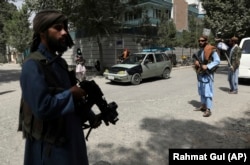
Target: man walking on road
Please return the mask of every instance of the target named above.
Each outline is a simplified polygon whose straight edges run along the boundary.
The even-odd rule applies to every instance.
[[[208,43],[208,37],[206,36],[201,36],[198,41],[199,43],[200,49],[195,56],[195,62],[194,62],[197,73],[198,85],[198,92],[200,96],[201,102],[201,107],[195,110],[202,111],[204,111],[203,117],[207,117],[211,116],[211,112],[213,100],[214,90],[213,92],[214,78],[214,68],[220,64],[220,59],[215,47],[209,44]]]

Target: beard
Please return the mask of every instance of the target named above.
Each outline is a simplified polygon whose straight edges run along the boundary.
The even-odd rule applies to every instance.
[[[65,41],[63,42],[62,40],[58,40],[52,37],[50,37],[47,33],[47,43],[50,48],[50,50],[55,51],[53,52],[58,52],[62,53],[66,51],[67,49],[67,45]]]
[[[203,48],[207,45],[204,43],[200,43],[199,46],[201,48]]]

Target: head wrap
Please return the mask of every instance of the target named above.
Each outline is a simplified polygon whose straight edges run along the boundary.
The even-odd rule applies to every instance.
[[[70,35],[68,31],[68,21],[67,17],[57,10],[44,10],[42,11],[41,11],[34,17],[33,22],[33,28],[34,32],[33,37],[33,41],[31,45],[31,52],[32,52],[36,51],[39,45],[41,40],[40,37],[40,33],[43,32],[44,32],[54,24],[63,23],[66,31],[67,33],[67,37],[66,39],[67,45],[70,49],[74,44]]]
[[[230,40],[237,44],[238,42],[238,37],[235,37],[235,36],[230,39]]]

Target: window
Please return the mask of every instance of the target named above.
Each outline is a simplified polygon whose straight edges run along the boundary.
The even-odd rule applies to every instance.
[[[150,62],[148,63],[154,63],[154,59],[153,54],[149,54],[146,59]]]
[[[156,18],[160,19],[162,14],[161,10],[157,9],[155,9],[153,15],[154,18]]]
[[[142,11],[140,10],[135,11],[137,12],[126,12],[124,16],[125,21],[131,21],[142,18]]]
[[[156,62],[160,62],[165,60],[164,59],[162,55],[163,54],[155,54],[156,60]]]
[[[164,53],[162,55],[165,61],[166,61],[170,60],[170,56]]]
[[[245,40],[243,45],[242,46],[242,53],[244,53],[249,54],[250,52],[250,40]]]

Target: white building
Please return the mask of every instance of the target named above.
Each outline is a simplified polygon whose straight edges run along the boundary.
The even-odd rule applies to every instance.
[[[199,14],[202,15],[206,14],[206,12],[203,8],[202,6],[202,2],[199,1],[201,0],[184,0],[189,4],[197,4],[199,10]]]

